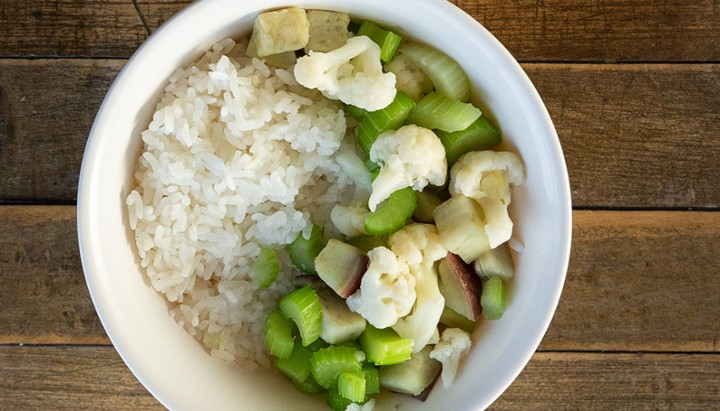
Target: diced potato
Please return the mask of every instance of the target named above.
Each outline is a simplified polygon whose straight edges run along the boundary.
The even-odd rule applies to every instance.
[[[475,200],[462,195],[456,195],[435,208],[433,215],[442,243],[448,250],[460,256],[468,264],[491,249],[484,228],[486,222],[483,210]]]
[[[337,49],[345,44],[350,35],[348,28],[350,18],[347,13],[319,10],[308,10],[307,15],[310,25],[310,31],[309,40],[305,48],[306,53],[311,50],[321,52],[326,52]]]
[[[297,58],[294,51],[287,51],[281,53],[270,55],[262,58],[268,66],[284,69],[289,69],[296,62]],[[254,42],[250,41],[248,45],[245,53],[247,57],[259,57],[257,54],[257,50]]]
[[[306,11],[296,7],[293,7],[262,13],[255,19],[251,41],[254,45],[258,57],[264,57],[281,53],[302,49],[307,45],[309,38],[309,23]]]

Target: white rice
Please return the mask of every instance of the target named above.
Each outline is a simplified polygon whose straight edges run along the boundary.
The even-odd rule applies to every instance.
[[[142,135],[144,145],[136,174],[137,186],[126,198],[130,224],[134,231],[141,264],[152,284],[172,305],[171,314],[189,333],[204,344],[213,356],[247,365],[269,366],[262,330],[267,315],[281,296],[292,290],[294,274],[288,266],[288,256],[282,248],[302,232],[308,236],[312,222],[329,226],[329,208],[352,195],[351,181],[340,169],[333,158],[346,132],[345,118],[339,104],[297,84],[291,72],[270,68],[261,61],[244,57],[244,46],[227,39],[215,45],[198,62],[173,74],[148,128]],[[262,244],[276,247],[285,267],[276,282],[268,289],[259,289],[249,270]]]

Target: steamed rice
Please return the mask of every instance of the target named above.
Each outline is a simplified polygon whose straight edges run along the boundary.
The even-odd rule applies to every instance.
[[[313,222],[327,226],[330,208],[352,194],[351,181],[333,160],[346,132],[345,118],[339,104],[297,84],[291,72],[267,67],[261,60],[244,58],[244,46],[227,39],[215,45],[198,62],[173,74],[148,127],[142,134],[143,146],[136,174],[137,186],[126,198],[130,224],[135,233],[140,264],[153,285],[171,304],[171,314],[189,333],[204,344],[213,356],[229,361],[270,366],[263,342],[263,326],[268,313],[282,296],[295,288],[284,247],[301,232],[308,236]],[[249,270],[262,244],[276,246],[284,267],[276,282],[267,289],[259,289]]]

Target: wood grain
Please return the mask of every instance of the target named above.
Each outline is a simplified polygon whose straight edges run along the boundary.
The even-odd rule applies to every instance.
[[[480,2],[472,0],[452,0],[490,30],[519,59],[537,61],[720,61],[720,10],[715,1],[693,1],[674,0],[659,2],[651,0],[548,0],[540,2],[532,0],[505,1],[491,0]],[[189,4],[191,0],[83,0],[80,7],[77,0],[4,0],[0,5],[0,56],[104,56],[127,57],[163,22]]]
[[[570,267],[563,295],[553,322],[541,346],[543,350],[626,350],[719,352],[720,331],[720,297],[720,213],[702,212],[609,212],[575,211],[574,216],[574,235]],[[75,207],[6,206],[0,208],[0,285],[0,301],[13,309],[0,311],[0,343],[69,344],[104,343],[108,341],[96,316],[84,282],[75,239]],[[693,264],[686,263],[691,257]]]
[[[520,376],[500,398],[491,406],[490,410],[601,410],[616,409],[649,410],[707,410],[707,405],[720,403],[720,355],[564,353],[540,353],[535,354]],[[62,410],[95,409],[131,410],[159,410],[163,408],[135,379],[111,346],[49,346],[27,347],[0,346],[0,408],[18,410],[41,409],[51,404],[53,409]]]
[[[720,168],[717,161],[720,156],[720,65],[603,65],[525,64],[525,68],[542,96],[554,121],[564,149],[570,176],[574,207],[617,207],[720,208]],[[125,61],[112,60],[0,60],[0,165],[0,201],[75,202],[78,175],[85,143],[96,112],[106,91]],[[37,77],[54,79],[40,88],[36,87]]]

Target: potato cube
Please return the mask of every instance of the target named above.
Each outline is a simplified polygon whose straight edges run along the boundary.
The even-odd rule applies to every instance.
[[[442,243],[449,251],[460,256],[465,263],[470,263],[491,249],[484,228],[486,223],[483,210],[475,200],[462,195],[456,195],[435,208],[433,215]]]
[[[310,24],[310,31],[308,44],[304,47],[306,52],[311,50],[321,52],[326,52],[334,50],[344,45],[350,36],[348,29],[350,18],[347,13],[319,10],[307,10],[307,17]]]
[[[309,23],[305,10],[294,7],[274,11],[262,13],[255,19],[251,40],[254,44],[255,49],[258,57],[264,57],[285,52],[301,49],[307,45],[309,37]]]

